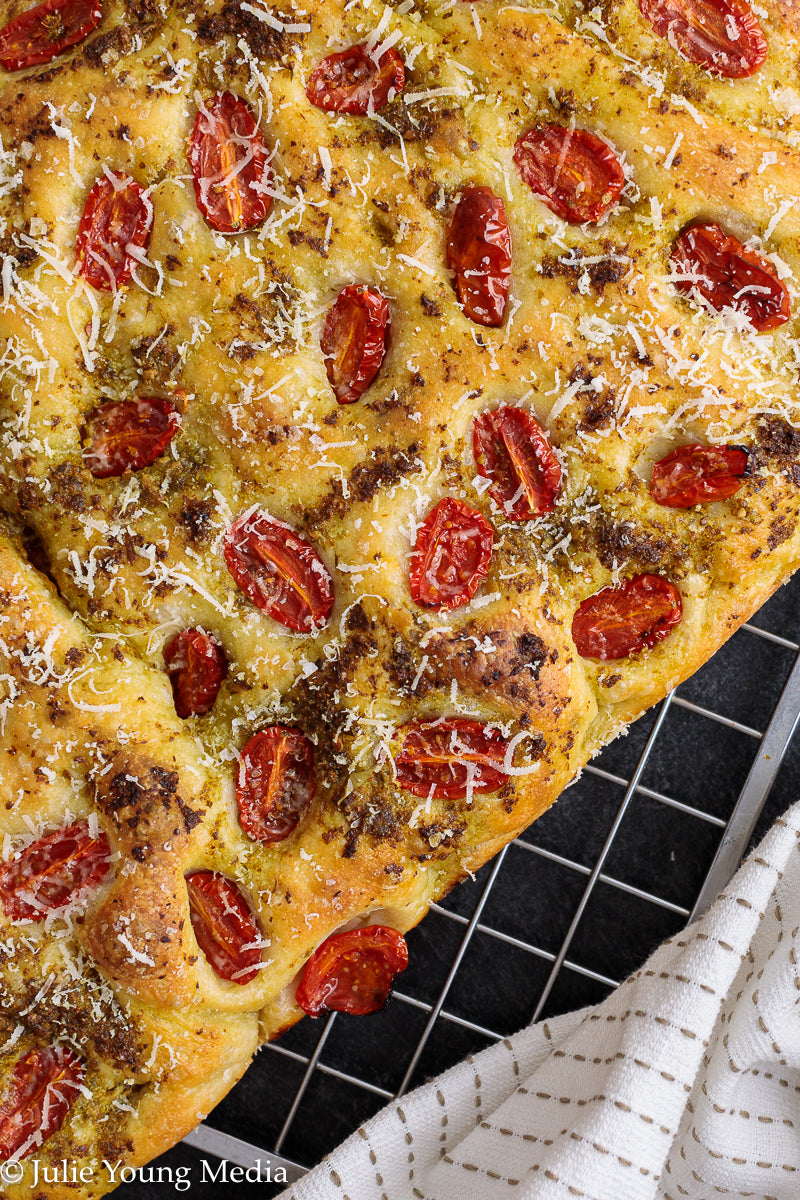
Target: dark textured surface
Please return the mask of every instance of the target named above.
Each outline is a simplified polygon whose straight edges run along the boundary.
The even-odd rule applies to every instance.
[[[587,771],[506,853],[440,1013],[426,1042],[412,1080],[412,1087],[462,1059],[530,1021],[538,998],[620,806],[656,717],[651,711],[592,763],[618,782]],[[717,847],[722,827],[638,791],[628,806],[543,1012],[546,1016],[600,1001],[610,988],[579,969],[617,980],[636,968],[660,941],[685,925],[685,916],[615,885],[639,889],[681,908],[691,908]],[[282,1154],[309,1166],[387,1102],[375,1089],[394,1090],[400,1085],[430,1016],[425,1006],[435,1005],[494,867],[489,863],[472,881],[460,886],[408,936],[411,962],[385,1012],[370,1018],[337,1017],[329,1029],[319,1059],[282,1147]],[[757,738],[673,703],[645,768],[641,787],[725,822],[759,748]],[[764,731],[794,661],[795,652],[741,629],[677,694],[685,700],[759,732]],[[259,1056],[246,1077],[214,1112],[212,1122],[218,1129],[273,1150],[305,1073],[307,1062],[327,1028],[326,1020],[306,1020]],[[178,1167],[190,1168],[191,1196],[201,1200],[264,1200],[281,1190],[265,1184],[210,1181],[220,1164],[210,1157],[204,1174],[202,1155],[180,1146],[153,1165],[172,1169],[160,1182],[126,1184],[115,1194],[121,1200],[162,1200],[179,1194],[174,1174]],[[752,621],[753,625],[794,641],[800,636],[800,577],[779,592]],[[789,748],[757,829],[757,838],[796,797],[795,782],[800,765],[800,738]]]

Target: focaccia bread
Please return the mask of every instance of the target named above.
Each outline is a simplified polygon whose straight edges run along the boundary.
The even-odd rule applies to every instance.
[[[501,4],[498,0],[310,0],[289,10],[265,0],[49,0],[0,3],[0,348],[0,773],[4,796],[0,874],[0,1156],[24,1168],[3,1194],[31,1197],[32,1164],[77,1163],[91,1182],[48,1184],[46,1198],[100,1196],[112,1186],[104,1162],[142,1164],[186,1133],[238,1079],[256,1048],[308,1012],[373,1010],[407,959],[403,937],[429,905],[542,813],[595,751],[700,665],[790,575],[800,557],[800,365],[799,12],[795,0],[637,0]]]

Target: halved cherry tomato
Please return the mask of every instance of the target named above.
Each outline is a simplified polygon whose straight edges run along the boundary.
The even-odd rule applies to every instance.
[[[597,222],[615,204],[625,185],[625,175],[617,155],[601,138],[584,129],[572,129],[556,125],[544,125],[531,130],[520,136],[515,144],[514,159],[523,180],[554,213],[570,223]]]
[[[409,578],[412,598],[417,605],[441,610],[459,607],[471,600],[488,572],[493,542],[492,528],[483,515],[460,500],[445,497],[430,511],[418,530],[415,545],[410,557]]]
[[[441,721],[414,720],[401,727],[402,743],[394,758],[397,782],[404,789],[417,796],[462,799],[471,793],[494,792],[507,782],[508,774],[503,767],[509,743],[497,728],[483,725],[467,718],[451,718]]]
[[[249,739],[242,752],[237,782],[236,794],[242,828],[252,839],[265,843],[280,842],[290,835],[313,800],[316,790],[313,744],[296,727],[272,726],[257,733]]]
[[[308,1014],[315,1017],[325,1012],[334,1011],[360,1015],[376,1012],[384,1007],[395,975],[406,969],[408,962],[408,952],[405,940],[399,932],[388,926],[373,925],[363,928],[333,935],[320,945],[308,961],[296,993],[297,1004]]]
[[[201,629],[194,628],[180,631],[165,645],[163,653],[173,692],[176,713],[181,718],[206,714],[212,709],[222,682],[227,673],[227,661],[224,651],[217,640]]]
[[[0,31],[0,64],[6,71],[15,71],[50,61],[68,48],[80,42],[99,25],[102,15],[100,4],[93,0],[43,0],[45,1],[27,10],[5,24]]]
[[[43,1050],[34,1049],[25,1054],[15,1065],[0,1103],[0,1162],[15,1156],[25,1159],[53,1134],[59,1130],[79,1093],[85,1073],[84,1063],[72,1049],[57,1043]]]
[[[447,266],[456,273],[456,290],[465,313],[475,323],[488,327],[502,325],[508,294],[512,264],[511,239],[504,203],[489,187],[468,186],[462,190],[451,221],[447,246]]]
[[[561,487],[561,466],[546,433],[528,411],[518,407],[502,406],[495,410],[480,414],[473,423],[473,450],[479,473],[493,482],[489,493],[510,521],[527,521],[552,511]]]
[[[749,76],[761,67],[767,56],[767,44],[759,22],[747,0],[639,0],[640,10],[659,36],[664,37],[682,57],[716,76],[734,78]]]
[[[84,462],[95,478],[117,477],[128,471],[136,471],[148,466],[158,459],[180,427],[180,415],[170,402],[156,397],[144,397],[126,401],[111,401],[101,405],[89,414],[85,427]]]
[[[87,821],[78,821],[45,835],[29,845],[14,858],[0,866],[0,902],[6,915],[13,919],[40,920],[53,911],[63,908],[85,891],[98,885],[108,872],[110,864],[110,845],[104,832],[91,837]]]
[[[197,205],[207,223],[213,229],[225,234],[252,228],[264,221],[271,207],[269,153],[264,137],[251,110],[245,101],[229,92],[214,95],[206,106],[199,109],[195,119],[189,153]]]
[[[358,44],[340,52],[329,55],[320,62],[310,75],[306,89],[306,96],[312,104],[324,110],[354,115],[364,115],[378,110],[403,91],[405,83],[405,70],[402,58],[394,49],[387,49],[376,62],[367,51],[365,44]]]
[[[685,508],[704,503],[726,499],[735,494],[741,487],[749,465],[749,452],[742,447],[689,444],[678,448],[654,464],[650,492],[653,499],[661,505],[673,508]]]
[[[730,308],[743,314],[757,331],[761,332],[777,327],[789,320],[791,313],[789,293],[785,285],[779,280],[775,266],[760,254],[747,248],[734,236],[727,234],[717,223],[705,223],[689,227],[680,234],[674,244],[670,261],[674,276],[673,281],[676,288],[687,294],[697,291],[714,310]]]
[[[242,985],[249,983],[258,975],[261,958],[261,936],[257,923],[245,898],[235,883],[217,872],[203,870],[186,876],[192,926],[197,942],[216,974],[226,980]]]
[[[129,177],[111,176],[103,174],[95,183],[88,194],[79,226],[76,242],[76,254],[80,274],[90,285],[99,290],[114,291],[129,280],[137,260],[130,247],[144,251],[150,241],[153,219],[153,206],[138,183]]]
[[[581,603],[573,619],[572,638],[581,657],[603,660],[622,658],[640,650],[654,646],[665,638],[682,619],[682,605],[680,593],[672,583],[659,575],[643,574],[626,580],[620,587],[607,586]]]
[[[256,606],[287,628],[306,633],[320,627],[326,622],[334,603],[332,580],[322,561],[310,543],[284,524],[260,509],[243,515],[232,525],[226,536],[224,547],[225,562],[236,583]]]
[[[389,309],[387,301],[379,292],[362,285],[348,285],[339,294],[327,316],[320,343],[325,360],[327,376],[339,404],[353,403],[361,396],[377,375],[386,353],[389,334]]]

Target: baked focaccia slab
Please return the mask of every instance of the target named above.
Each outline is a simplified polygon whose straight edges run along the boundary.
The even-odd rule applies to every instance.
[[[70,1161],[93,1182],[47,1184],[47,1198],[100,1196],[112,1186],[104,1162],[141,1164],[185,1134],[237,1080],[257,1046],[308,1012],[373,1010],[407,959],[403,936],[430,904],[538,816],[600,746],[702,663],[798,565],[800,176],[797,6],[789,0],[646,0],[611,4],[323,3],[287,12],[263,3],[49,2],[0,4],[2,170],[0,756],[3,786],[0,1155],[25,1169],[9,1198],[32,1195],[33,1167]]]

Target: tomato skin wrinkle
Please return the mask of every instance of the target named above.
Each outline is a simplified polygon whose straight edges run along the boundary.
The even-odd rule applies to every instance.
[[[97,290],[115,291],[130,279],[137,260],[129,250],[131,246],[144,252],[149,244],[153,221],[153,206],[139,183],[129,177],[110,177],[104,174],[98,178],[87,195],[76,239],[76,256],[81,277]]]
[[[745,447],[690,444],[678,448],[654,464],[650,490],[651,497],[660,505],[673,508],[687,508],[699,504],[723,500],[733,496],[741,487],[750,468],[750,453]]]
[[[286,726],[272,726],[253,735],[242,750],[237,779],[236,795],[241,825],[247,835],[256,841],[270,845],[285,840],[294,830],[313,801],[316,793],[313,744],[299,729]]]
[[[102,18],[101,5],[93,0],[44,0],[44,2],[23,12],[0,28],[0,64],[6,71],[15,71],[49,62],[67,49],[82,41],[99,25]]]
[[[7,917],[18,920],[43,920],[49,912],[63,908],[79,896],[100,884],[110,868],[110,845],[104,832],[92,838],[86,821],[79,821],[45,835],[24,848],[19,855],[0,866],[0,903]]]
[[[237,885],[225,876],[213,871],[198,871],[186,876],[192,926],[197,942],[215,973],[223,979],[243,986],[258,976],[261,957],[261,936],[251,909]]]
[[[363,1015],[378,1011],[385,1006],[394,977],[408,966],[408,952],[405,940],[399,932],[387,926],[371,925],[363,928],[332,935],[317,948],[305,966],[296,994],[296,1002],[307,1014],[314,1017],[332,1011]]]
[[[432,508],[419,528],[409,564],[409,584],[412,598],[418,606],[443,610],[461,607],[472,599],[488,572],[492,552],[493,538],[492,527],[483,515],[460,500],[445,497]]]
[[[729,307],[743,315],[758,333],[778,327],[791,318],[791,307],[788,289],[779,278],[774,264],[758,253],[745,247],[735,236],[728,234],[715,222],[691,225],[676,238],[671,255],[672,282],[679,291],[690,296],[697,292],[715,312]]]
[[[405,84],[405,68],[401,56],[392,48],[387,49],[376,63],[362,43],[323,58],[309,76],[305,95],[313,105],[324,110],[351,115],[366,115],[382,108],[391,99],[403,91]]]
[[[180,415],[170,402],[156,397],[143,397],[135,400],[105,403],[92,411],[87,418],[84,433],[84,463],[94,477],[99,479],[122,476],[126,471],[136,471],[153,464],[161,455],[180,428]]]
[[[582,657],[606,661],[625,657],[640,650],[653,647],[665,638],[682,619],[682,602],[679,590],[663,576],[643,574],[626,580],[618,587],[608,586],[583,601],[573,618],[572,635],[576,648]]]
[[[517,522],[532,520],[552,511],[561,489],[562,473],[559,461],[545,431],[527,410],[510,406],[501,406],[495,410],[478,415],[473,422],[473,452],[480,475],[493,483],[488,492],[507,520]]]
[[[382,294],[364,285],[348,285],[340,292],[328,313],[320,341],[328,378],[338,404],[348,404],[357,401],[375,379],[382,365],[387,350],[390,328],[390,318],[388,302]]]
[[[201,629],[193,628],[178,632],[164,647],[163,655],[172,688],[176,712],[179,717],[184,718],[195,715],[204,715],[211,711],[222,683],[227,674],[227,658],[218,641]]]
[[[399,728],[398,734],[402,739],[398,751],[393,755],[397,784],[416,796],[455,799],[465,799],[472,793],[495,792],[507,782],[508,773],[504,768],[509,742],[498,729],[467,718],[452,718],[441,721],[412,720]]]
[[[510,282],[512,261],[511,237],[504,202],[488,187],[471,185],[462,190],[452,216],[447,243],[447,265],[456,275],[456,290],[465,314],[473,322],[486,327],[499,327],[503,322]]]
[[[333,607],[334,595],[331,577],[313,546],[290,528],[263,511],[244,514],[236,520],[226,535],[223,550],[226,566],[239,587],[257,607],[284,626],[297,632],[309,633],[325,624]]]
[[[26,1158],[41,1146],[46,1140],[60,1129],[72,1105],[79,1095],[85,1072],[84,1063],[73,1050],[60,1043],[42,1050],[34,1049],[18,1060],[8,1078],[5,1091],[0,1100],[0,1161],[6,1161],[13,1156]]]
[[[625,185],[625,175],[618,157],[607,143],[588,130],[554,125],[543,125],[530,130],[520,136],[515,144],[514,159],[523,180],[556,215],[571,223],[598,222],[617,201]]]
[[[750,76],[762,66],[767,57],[768,49],[762,28],[748,0],[639,0],[640,11],[659,36],[665,38],[683,58],[718,77],[739,78]]]

